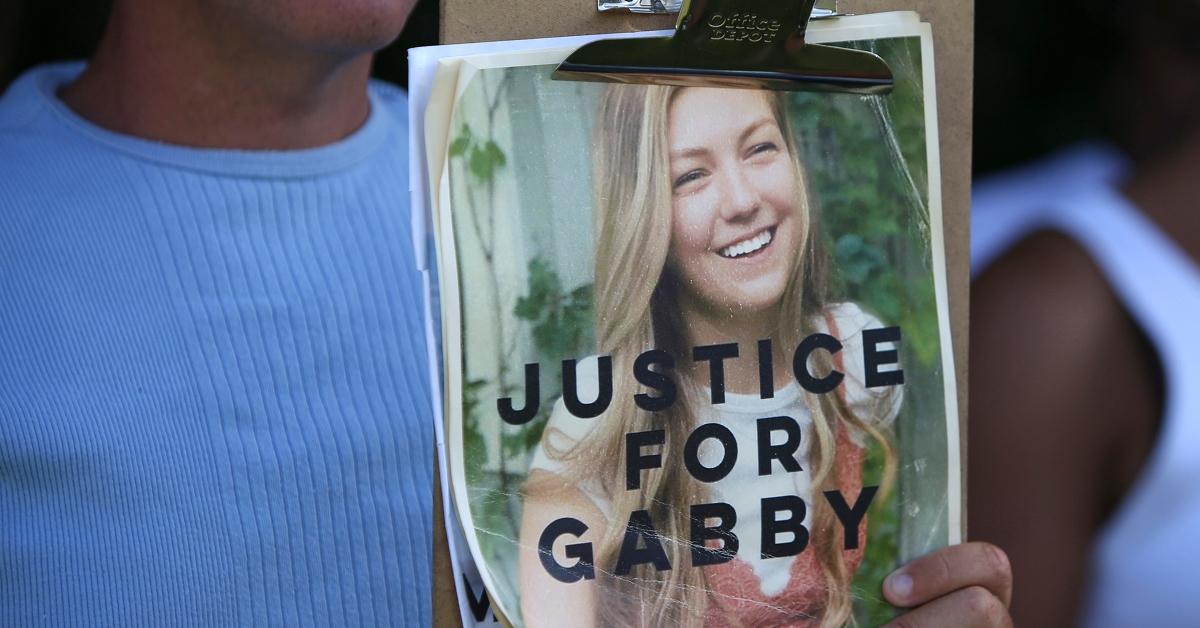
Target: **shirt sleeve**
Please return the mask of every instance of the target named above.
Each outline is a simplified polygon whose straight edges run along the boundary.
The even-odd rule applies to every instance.
[[[828,307],[826,320],[819,323],[819,327],[836,336],[842,344],[843,348],[840,354],[844,374],[843,387],[846,403],[859,419],[878,428],[887,428],[894,422],[903,402],[903,385],[898,385],[867,388],[865,384],[865,372],[863,331],[883,328],[887,326],[875,316],[865,311],[856,303],[841,303]],[[879,350],[899,349],[898,343],[879,343]],[[835,330],[829,330],[827,320],[832,320]],[[887,368],[902,368],[901,364]]]

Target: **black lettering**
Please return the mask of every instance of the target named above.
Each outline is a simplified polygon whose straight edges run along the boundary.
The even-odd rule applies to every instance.
[[[795,455],[801,444],[802,431],[800,426],[791,416],[779,416],[759,419],[757,423],[758,456],[758,471],[760,476],[771,475],[772,460],[778,460],[786,472],[793,473],[801,471],[801,467]],[[786,432],[786,441],[780,444],[772,444],[772,434],[778,431]]]
[[[684,459],[685,465],[690,474],[700,481],[710,483],[718,481],[728,475],[735,465],[738,453],[738,445],[732,432],[723,425],[716,423],[710,423],[699,426],[692,432],[685,444]],[[702,442],[710,438],[714,438],[721,442],[723,454],[721,460],[716,466],[709,468],[702,465],[699,459],[699,448]]]
[[[862,488],[853,508],[849,507],[840,491],[827,491],[823,493],[843,527],[844,537],[844,548],[848,550],[859,548],[858,528],[878,490],[878,486],[868,486]]]
[[[653,371],[650,367],[654,365],[659,365],[665,369],[670,369],[674,367],[674,359],[668,352],[660,350],[650,350],[638,356],[634,364],[634,375],[636,380],[643,385],[661,392],[659,396],[652,396],[642,393],[635,395],[635,404],[644,410],[651,412],[665,410],[673,404],[677,396],[677,391],[675,383],[667,374]]]
[[[871,388],[904,384],[904,375],[902,370],[898,368],[894,370],[880,371],[879,366],[899,363],[898,351],[894,349],[886,350],[878,350],[878,344],[889,342],[898,344],[901,340],[901,327],[887,327],[887,328],[863,330],[865,386]]]
[[[485,588],[476,598],[474,590],[469,580],[464,576],[462,580],[467,594],[467,599],[472,615],[476,622],[484,622],[490,609],[490,601]]]
[[[595,577],[593,565],[594,557],[591,543],[582,543],[570,544],[565,547],[567,557],[579,560],[572,566],[564,566],[558,563],[553,555],[553,544],[561,536],[570,534],[578,538],[588,530],[587,524],[573,518],[560,518],[550,523],[540,536],[538,546],[540,560],[547,573],[561,582],[570,584],[581,580],[593,580]]]
[[[662,467],[662,458],[661,454],[642,455],[641,450],[644,446],[661,445],[665,444],[665,430],[656,430],[644,432],[627,433],[625,446],[626,450],[626,490],[635,490],[640,488],[640,475],[642,470]]]
[[[692,565],[696,567],[720,564],[728,562],[736,556],[740,545],[739,538],[732,532],[737,520],[736,510],[729,504],[725,503],[693,504],[690,509],[691,528],[690,539],[692,551]],[[717,548],[709,548],[705,542],[709,540],[719,540],[722,544]],[[707,527],[707,519],[720,519],[716,526]]]
[[[823,378],[816,378],[808,371],[808,358],[815,350],[822,349],[827,351],[832,355],[841,351],[842,345],[839,340],[828,334],[818,333],[806,337],[797,348],[794,355],[793,364],[794,375],[801,386],[806,390],[815,394],[823,394],[833,391],[845,376],[835,369]]]
[[[770,399],[774,397],[774,383],[773,364],[772,341],[769,339],[763,339],[758,341],[758,357],[759,367],[760,397],[763,399]]]
[[[599,356],[598,361],[598,381],[599,387],[597,399],[587,403],[581,402],[578,397],[577,378],[577,360],[571,359],[563,360],[562,367],[563,401],[570,414],[579,418],[594,418],[603,413],[611,402],[613,385],[612,376],[612,361],[610,356]]]
[[[643,564],[653,564],[657,571],[664,571],[672,569],[662,544],[661,538],[654,526],[648,511],[639,510],[631,513],[614,571],[615,575],[622,576],[628,575],[635,566]],[[643,548],[638,546],[644,544]]]
[[[764,559],[797,555],[806,548],[809,540],[809,531],[802,525],[806,512],[806,504],[802,498],[792,495],[761,499],[761,530],[762,546],[761,557]],[[792,540],[781,543],[777,541],[777,535],[790,532],[793,536]],[[776,520],[776,513],[785,511],[791,513],[787,519]]]
[[[693,360],[698,361],[709,361],[711,393],[711,403],[715,405],[725,403],[725,384],[723,362],[726,359],[738,357],[738,345],[734,343],[721,344],[695,347],[693,351]]]
[[[509,424],[518,426],[527,423],[537,415],[540,404],[540,382],[539,363],[525,364],[525,405],[519,410],[514,410],[511,398],[507,397],[497,400],[497,409],[503,421]]]

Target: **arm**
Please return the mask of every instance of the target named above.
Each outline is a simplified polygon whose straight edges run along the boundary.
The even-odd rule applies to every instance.
[[[520,533],[519,563],[522,611],[525,625],[534,628],[540,627],[575,626],[586,628],[595,625],[597,597],[596,580],[584,580],[569,584],[558,581],[549,575],[543,567],[538,552],[538,542],[542,533],[551,522],[561,517],[574,517],[588,526],[588,532],[578,540],[559,540],[554,546],[554,556],[562,565],[571,565],[575,560],[566,558],[563,546],[569,543],[584,542],[597,543],[605,531],[606,521],[604,516],[588,497],[577,488],[570,487],[547,491],[535,491],[526,498]],[[562,486],[564,482],[548,471],[536,469],[530,473],[530,486],[535,484]]]
[[[1061,235],[1049,232],[1036,234],[1018,246],[978,279],[972,290],[969,502],[972,537],[999,544],[1011,558],[1017,585],[1013,614],[1020,625],[1070,625],[1075,624],[1093,536],[1133,478],[1152,443],[1157,406],[1138,335],[1093,262],[1074,242]]]

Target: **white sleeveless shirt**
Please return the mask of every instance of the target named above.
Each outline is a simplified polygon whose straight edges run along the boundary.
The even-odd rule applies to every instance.
[[[1165,379],[1164,410],[1156,443],[1132,489],[1094,541],[1089,587],[1082,611],[1083,625],[1095,628],[1143,626],[1200,626],[1200,479],[1200,312],[1200,267],[1154,224],[1114,190],[1117,159],[1094,147],[1082,154],[1080,179],[1092,185],[1062,184],[1056,192],[1025,196],[1028,203],[1017,208],[1024,219],[1003,221],[993,217],[1020,205],[1020,194],[1007,195],[998,187],[977,198],[972,221],[1000,227],[977,235],[988,244],[975,250],[991,256],[1035,230],[1047,227],[1064,233],[1083,246],[1102,271],[1116,294],[1157,349]],[[1085,167],[1088,160],[1109,169],[1103,172]],[[1019,180],[1009,182],[1019,188]]]

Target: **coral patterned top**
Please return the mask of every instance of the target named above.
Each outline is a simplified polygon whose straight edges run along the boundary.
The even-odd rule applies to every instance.
[[[710,593],[705,625],[715,628],[729,626],[785,626],[806,627],[819,625],[826,585],[812,544],[817,542],[843,544],[841,525],[831,530],[810,531],[810,545],[790,561],[785,588],[772,596],[765,593],[753,567],[739,556],[730,562],[703,568]],[[843,429],[839,435],[836,468],[838,486],[851,504],[862,488],[861,470],[864,450],[850,440]],[[860,544],[856,550],[843,550],[847,568],[852,573],[857,569],[865,549],[867,520],[865,516],[859,527]],[[767,560],[782,561],[788,559],[776,558]]]

